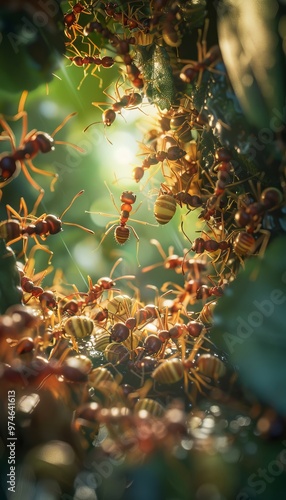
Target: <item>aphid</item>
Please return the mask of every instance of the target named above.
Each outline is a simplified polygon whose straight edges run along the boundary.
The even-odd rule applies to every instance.
[[[210,301],[212,302],[207,302],[203,307],[200,313],[198,318],[204,325],[209,326],[207,325],[212,325],[213,320],[213,316],[214,310],[216,306],[217,301]]]
[[[78,113],[72,113],[67,116],[59,126],[55,129],[51,135],[37,130],[27,131],[28,123],[28,117],[27,113],[24,109],[24,107],[28,92],[24,91],[20,99],[17,114],[11,118],[14,121],[22,118],[23,122],[22,133],[18,148],[16,145],[16,141],[14,133],[3,115],[0,115],[0,123],[5,135],[2,135],[2,139],[6,138],[10,141],[12,148],[12,153],[3,152],[0,156],[0,188],[5,186],[18,176],[21,170],[30,184],[41,193],[42,197],[44,193],[42,189],[31,176],[28,167],[33,172],[40,173],[41,175],[53,177],[50,187],[53,192],[54,185],[58,178],[58,174],[42,170],[34,166],[32,160],[40,153],[47,153],[55,149],[55,144],[62,144],[67,145],[82,153],[85,151],[77,145],[63,141],[54,141],[54,137],[72,117]]]
[[[110,300],[109,300],[107,304],[107,308],[109,315],[113,316],[119,319],[125,320],[130,317],[130,311],[132,310],[133,304],[133,300],[127,295],[117,295]]]
[[[10,245],[22,239],[23,239],[23,253],[26,254],[28,242],[27,237],[31,237],[35,240],[37,247],[47,252],[52,257],[53,253],[39,242],[37,238],[39,236],[43,241],[50,235],[56,234],[62,231],[62,226],[63,224],[77,227],[91,234],[95,233],[91,230],[86,228],[78,224],[69,222],[62,222],[62,218],[72,205],[77,198],[85,192],[82,190],[74,196],[71,202],[68,206],[62,213],[60,217],[50,214],[44,214],[38,218],[31,214],[29,216],[25,200],[21,197],[20,206],[20,210],[23,210],[25,216],[21,217],[10,205],[6,206],[8,214],[10,214],[15,217],[15,219],[11,218],[0,223],[0,237],[4,239]],[[39,202],[37,199],[35,206],[38,206]],[[41,192],[38,198],[42,198]]]
[[[89,374],[88,378],[89,384],[90,386],[95,388],[102,382],[114,382],[115,380],[110,370],[109,370],[105,367],[101,366],[101,367],[94,368]]]
[[[104,330],[100,333],[97,332],[96,337],[93,343],[93,348],[98,351],[103,352],[104,352],[106,347],[109,345],[110,341],[110,334]]]
[[[182,348],[182,358],[174,357],[162,360],[156,369],[153,371],[152,376],[156,382],[167,385],[176,383],[183,379],[184,379],[184,386],[185,392],[191,400],[192,398],[189,393],[188,386],[188,381],[194,382],[196,389],[202,392],[201,385],[209,389],[209,386],[204,379],[204,375],[202,376],[199,374],[194,361],[196,356],[204,341],[205,332],[204,328],[195,342],[190,354],[186,355],[184,342],[181,344]]]
[[[135,230],[132,226],[127,225],[132,207],[136,200],[136,194],[131,191],[125,191],[121,194],[120,198],[121,202],[121,210],[119,210],[115,202],[114,197],[106,183],[105,184],[108,190],[113,204],[120,215],[119,224],[115,222],[108,223],[106,227],[108,227],[111,223],[111,227],[108,228],[104,234],[97,248],[102,244],[108,234],[114,229],[114,235],[116,242],[120,245],[124,245],[129,238],[131,229],[136,239],[136,244],[137,248],[136,253],[138,265],[141,266],[138,260],[139,242],[139,237]],[[86,211],[86,213],[89,213],[101,215],[113,218],[114,214],[105,213],[101,212],[94,212]],[[130,219],[130,220],[146,225],[154,225],[147,222],[141,221],[134,219]]]
[[[255,250],[256,246],[256,241],[253,235],[252,234],[245,231],[241,231],[243,232],[239,232],[235,239],[233,243],[233,250],[235,254],[241,257],[242,257],[253,254]]]
[[[130,354],[128,348],[122,344],[117,342],[112,342],[104,349],[104,354],[108,362],[109,362],[113,365],[122,364],[127,363],[130,358]]]
[[[164,225],[170,221],[173,217],[176,211],[177,204],[175,199],[173,195],[165,193],[161,189],[159,194],[155,202],[154,207],[154,214],[155,218],[159,224]]]
[[[226,371],[226,367],[224,363],[218,357],[213,355],[209,353],[205,353],[200,355],[196,360],[196,364],[200,372],[207,377],[209,377],[212,379],[217,380],[225,375]]]
[[[73,316],[65,320],[63,327],[65,332],[69,337],[77,339],[81,339],[91,335],[93,331],[94,327],[94,323],[91,319],[86,316]]]

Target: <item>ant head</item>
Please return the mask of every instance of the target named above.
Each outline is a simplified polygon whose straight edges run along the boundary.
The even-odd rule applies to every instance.
[[[62,221],[54,215],[50,214],[45,217],[45,222],[47,222],[50,234],[56,234],[62,231]]]

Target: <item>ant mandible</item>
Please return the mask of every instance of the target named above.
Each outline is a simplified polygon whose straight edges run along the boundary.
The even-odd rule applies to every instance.
[[[103,242],[110,232],[115,228],[114,232],[114,236],[117,243],[120,245],[124,245],[129,238],[131,229],[137,241],[136,255],[139,268],[140,264],[138,259],[139,243],[139,237],[132,225],[127,225],[128,219],[141,224],[148,225],[157,227],[157,224],[152,224],[148,222],[136,220],[137,219],[129,219],[129,217],[133,207],[132,206],[136,200],[136,194],[131,191],[123,191],[120,197],[121,202],[121,209],[119,210],[115,202],[115,199],[106,182],[104,182],[109,192],[112,201],[118,213],[120,214],[119,223],[117,221],[113,221],[107,224],[106,229],[111,223],[111,227],[108,228],[104,234],[96,250],[100,247]],[[95,214],[101,215],[113,218],[114,214],[100,212],[86,211],[86,213]],[[137,211],[141,204],[140,204],[134,213]]]
[[[19,146],[16,148],[16,141],[14,133],[3,115],[0,115],[0,124],[5,135],[1,135],[1,139],[8,139],[11,144],[13,152],[12,153],[3,152],[0,156],[0,188],[5,186],[18,176],[21,170],[22,170],[27,180],[34,188],[40,192],[42,198],[45,192],[32,177],[28,169],[28,165],[30,170],[36,173],[54,178],[51,183],[50,187],[53,192],[54,186],[58,178],[58,174],[42,170],[33,165],[32,160],[40,153],[47,153],[55,149],[55,144],[61,144],[71,146],[76,150],[83,153],[83,149],[71,143],[63,141],[54,141],[54,137],[64,126],[71,118],[77,114],[76,112],[69,114],[55,130],[50,135],[45,132],[38,131],[34,129],[27,133],[28,123],[28,115],[24,108],[28,93],[27,91],[23,91],[19,103],[17,115],[8,118],[14,122],[22,118],[23,123],[21,136]]]

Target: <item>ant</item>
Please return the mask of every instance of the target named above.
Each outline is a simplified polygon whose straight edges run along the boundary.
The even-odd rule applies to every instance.
[[[22,209],[25,216],[21,217],[10,205],[6,205],[8,216],[12,215],[16,218],[10,218],[0,223],[0,237],[7,241],[7,245],[10,245],[22,239],[23,239],[23,249],[22,253],[26,256],[26,253],[28,242],[27,236],[31,236],[35,241],[38,247],[50,254],[49,264],[53,254],[49,249],[39,243],[37,237],[40,236],[42,240],[45,240],[49,235],[58,233],[62,231],[62,225],[64,224],[78,227],[91,234],[95,234],[93,231],[75,223],[67,222],[63,223],[61,219],[70,208],[77,198],[85,192],[82,190],[75,195],[69,205],[62,213],[60,217],[50,214],[44,214],[38,218],[33,215],[34,209],[29,216],[26,202],[22,197],[20,200],[20,213]],[[35,206],[39,206],[37,200]],[[27,220],[32,221],[27,224]],[[40,193],[39,198],[43,195]]]
[[[151,239],[150,242],[151,244],[155,245],[163,259],[163,261],[143,268],[141,272],[148,272],[152,270],[157,267],[162,266],[166,269],[173,269],[177,274],[181,273],[184,274],[187,272],[194,272],[194,274],[198,274],[206,270],[206,263],[204,260],[191,258],[192,259],[186,259],[182,256],[179,256],[173,253],[174,251],[174,247],[170,245],[168,252],[168,256],[164,251],[159,241],[155,239]]]
[[[117,35],[113,33],[105,26],[105,27],[98,21],[93,21],[86,25],[83,31],[84,36],[89,36],[91,33],[96,32],[109,41],[123,61],[126,67],[126,75],[129,80],[134,87],[141,90],[144,86],[144,82],[141,76],[141,72],[135,64],[132,57],[129,52],[130,46],[136,43],[135,37],[131,37],[128,39],[120,39]]]
[[[278,189],[274,187],[269,187],[264,189],[261,194],[257,197],[259,201],[255,202],[247,203],[242,202],[240,207],[238,211],[235,215],[235,220],[238,226],[246,228],[246,231],[251,233],[256,231],[260,226],[264,216],[268,212],[273,211],[281,206],[283,201],[283,197],[282,192]]]
[[[140,23],[138,19],[136,19],[134,15],[139,9],[139,8],[133,13],[131,12],[127,14],[123,11],[117,11],[120,7],[120,5],[116,3],[111,2],[107,2],[109,3],[104,4],[104,11],[107,16],[110,17],[116,22],[120,24],[124,27],[127,27],[130,31],[135,29],[139,27]],[[128,8],[129,12],[130,10],[130,4],[127,4]]]
[[[68,30],[72,29],[74,35],[73,40],[76,38],[76,32],[79,32],[80,35],[82,35],[82,29],[80,25],[78,22],[80,15],[81,14],[90,14],[90,12],[79,2],[72,6],[71,2],[68,3],[71,5],[71,11],[64,14],[64,20],[63,20],[65,27],[65,31],[64,31],[66,36],[71,39],[71,37]]]
[[[132,176],[136,183],[140,182],[144,175],[145,171],[150,168],[150,167],[159,163],[163,163],[166,159],[167,162],[177,162],[183,158],[186,154],[186,151],[183,150],[171,136],[164,135],[160,143],[159,143],[162,148],[162,150],[153,151],[142,143],[141,144],[142,149],[146,152],[147,151],[148,155],[143,161],[141,167],[135,167],[132,172]],[[164,149],[166,146],[166,152]]]
[[[190,207],[196,208],[202,205],[202,200],[199,196],[190,194],[182,191],[173,195],[172,189],[168,185],[162,184],[159,193],[159,194],[154,204],[154,214],[155,218],[159,224],[164,225],[168,223],[173,217],[175,215],[177,204],[182,207],[182,203],[186,204],[190,212]]]
[[[120,215],[119,223],[111,221],[113,222],[108,223],[106,227],[112,224],[106,231],[103,236],[97,248],[101,245],[109,233],[115,228],[114,232],[114,236],[117,243],[120,245],[124,245],[129,238],[131,229],[137,241],[137,249],[136,253],[138,265],[139,267],[140,265],[138,258],[139,244],[139,237],[135,230],[132,226],[127,225],[128,220],[133,207],[132,206],[136,200],[136,194],[131,191],[125,191],[121,194],[120,198],[121,202],[121,209],[119,210],[115,202],[114,197],[108,186],[106,182],[105,183],[108,190],[113,204]],[[86,211],[86,213],[96,214],[105,216],[109,217],[113,217],[113,214],[106,213],[100,212],[94,212]],[[145,225],[149,225],[157,227],[158,226],[150,223],[133,219],[129,219],[131,220]],[[141,204],[140,204],[134,213],[137,211]]]
[[[106,291],[112,290],[115,291],[121,291],[115,288],[116,282],[112,278],[114,271],[120,262],[122,262],[122,258],[119,258],[115,263],[112,268],[109,276],[105,277],[99,278],[95,284],[93,284],[92,280],[89,275],[88,280],[89,289],[86,297],[85,302],[88,305],[97,301],[102,295]],[[133,275],[125,275],[117,278],[116,277],[116,281],[123,279],[133,279],[136,277]]]
[[[97,106],[102,112],[102,121],[105,127],[110,127],[114,122],[116,118],[116,113],[121,114],[121,109],[137,109],[142,102],[142,98],[140,94],[133,91],[126,93],[121,97],[119,93],[119,86],[117,81],[115,89],[116,93],[116,98],[109,95],[106,91],[107,89],[103,93],[115,101],[111,106],[111,107],[103,111],[100,105],[106,105],[106,102],[92,102],[92,105]],[[89,127],[100,122],[93,122],[84,129],[85,133]]]
[[[208,52],[206,50],[206,38],[209,24],[209,20],[206,20],[203,31],[198,29],[198,39],[197,43],[198,57],[198,61],[192,61],[183,59],[179,59],[179,62],[187,63],[182,69],[180,75],[181,80],[185,83],[192,83],[197,78],[196,85],[199,87],[202,81],[203,76],[203,72],[206,70],[216,73],[221,74],[222,72],[215,69],[213,67],[217,62],[221,61],[221,54],[220,49],[218,45],[212,46]]]
[[[210,390],[210,386],[204,374],[199,374],[196,365],[196,357],[200,350],[200,349],[204,349],[203,344],[205,340],[206,329],[204,327],[195,341],[191,352],[187,355],[185,343],[183,340],[181,346],[182,353],[181,358],[175,357],[164,358],[160,360],[160,364],[154,370],[151,375],[155,382],[162,384],[173,384],[183,379],[184,383],[184,390],[189,399],[194,402],[195,397],[198,391],[202,392],[202,386]],[[189,394],[189,382],[194,383],[193,388],[193,394]]]
[[[5,152],[0,155],[0,188],[6,185],[19,175],[21,168],[29,183],[41,193],[41,200],[45,191],[38,185],[29,172],[28,167],[34,172],[42,175],[49,176],[54,178],[50,186],[51,191],[54,191],[54,185],[58,178],[58,174],[41,170],[33,165],[32,160],[40,153],[47,153],[55,149],[55,144],[59,144],[68,145],[72,147],[76,150],[83,153],[83,149],[71,143],[62,141],[54,141],[54,137],[64,126],[71,118],[77,114],[76,112],[69,114],[55,130],[50,135],[45,132],[38,131],[34,129],[28,133],[27,131],[28,123],[28,116],[24,108],[28,93],[27,91],[23,91],[19,103],[17,114],[9,119],[16,121],[22,118],[23,122],[21,140],[17,149],[16,144],[15,136],[3,115],[0,115],[0,123],[5,135],[0,136],[2,140],[7,137],[11,144],[13,152],[12,154]]]
[[[42,250],[42,246],[34,245],[29,254],[27,261],[23,267],[21,263],[17,263],[17,267],[19,272],[20,278],[20,285],[24,294],[23,301],[26,305],[32,297],[37,298],[39,301],[43,311],[49,309],[51,310],[57,308],[57,300],[55,295],[53,291],[49,290],[45,290],[39,285],[46,276],[48,274],[52,271],[52,266],[48,267],[47,269],[40,273],[34,274],[34,270],[35,260],[34,255],[37,250]],[[27,298],[26,295],[30,295]]]
[[[94,76],[100,80],[99,89],[102,85],[102,79],[97,76],[94,72],[101,66],[104,68],[109,68],[113,66],[115,61],[112,57],[106,56],[100,59],[99,55],[90,54],[82,56],[76,47],[72,43],[75,55],[71,57],[68,57],[72,64],[76,65],[77,67],[81,67],[85,66],[84,71],[84,75],[77,88],[79,90],[88,73],[88,68],[92,65],[96,66],[92,69],[91,75]],[[89,46],[90,48],[90,43]]]

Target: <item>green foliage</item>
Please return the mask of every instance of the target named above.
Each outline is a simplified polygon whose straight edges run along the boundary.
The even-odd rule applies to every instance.
[[[0,313],[4,314],[7,309],[11,306],[15,304],[21,304],[23,292],[20,286],[20,275],[16,263],[16,259],[15,255],[13,251],[10,247],[7,247],[4,240],[0,238]]]
[[[271,405],[281,414],[286,415],[286,398],[284,389],[286,344],[285,333],[286,270],[285,257],[285,237],[280,237],[271,244],[262,259],[254,258],[248,260],[245,265],[245,269],[239,273],[236,279],[229,287],[226,294],[219,302],[215,311],[214,322],[212,337],[217,345],[228,353],[233,364],[238,367],[240,378],[244,386],[249,388],[263,401]]]

